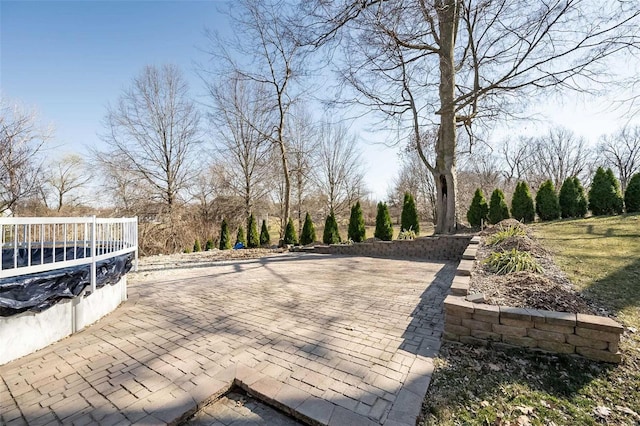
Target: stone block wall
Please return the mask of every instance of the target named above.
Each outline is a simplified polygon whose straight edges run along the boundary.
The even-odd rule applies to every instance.
[[[589,359],[614,363],[622,362],[619,347],[620,337],[624,330],[623,326],[610,318],[590,315],[490,305],[473,301],[484,300],[483,294],[469,295],[471,273],[476,257],[478,240],[474,237],[469,246],[464,252],[448,295],[444,302],[445,316],[444,339],[469,344],[486,345],[490,342],[497,347],[519,347],[558,353],[576,354]]]
[[[615,321],[607,317],[490,305],[470,302],[461,296],[448,295],[444,302],[445,312],[445,324],[443,337],[448,340],[470,344],[485,345],[490,342],[507,347],[520,347],[538,349],[558,353],[577,354],[589,359],[614,363],[620,363],[621,357],[618,346],[624,328]]]
[[[348,255],[372,257],[393,258],[410,258],[434,260],[460,260],[471,239],[471,235],[446,235],[442,236],[422,237],[412,240],[377,241],[373,242],[357,243],[349,245],[343,244],[320,246],[316,246],[312,248],[304,248],[299,251],[325,254]]]

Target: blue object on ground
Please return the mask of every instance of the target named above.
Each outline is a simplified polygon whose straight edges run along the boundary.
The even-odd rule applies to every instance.
[[[234,250],[243,249],[245,248],[244,244],[241,242],[239,242],[235,244],[233,248]]]

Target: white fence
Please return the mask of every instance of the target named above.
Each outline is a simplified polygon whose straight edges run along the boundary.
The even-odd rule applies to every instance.
[[[25,218],[0,218],[0,278],[12,277],[70,267],[91,264],[91,291],[95,293],[96,277],[96,262],[127,253],[134,253],[134,268],[137,269],[138,245],[138,218],[98,218],[90,217],[63,218],[59,217]]]

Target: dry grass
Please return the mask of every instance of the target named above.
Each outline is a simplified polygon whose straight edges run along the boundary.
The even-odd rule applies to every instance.
[[[544,246],[553,253],[556,262],[575,284],[579,293],[603,306],[628,328],[621,342],[623,364],[611,365],[565,356],[518,351],[504,352],[447,343],[443,345],[431,386],[423,404],[422,425],[455,425],[459,424],[482,425],[557,425],[594,424],[637,425],[640,421],[640,215],[622,216],[559,221],[534,225],[533,230]]]

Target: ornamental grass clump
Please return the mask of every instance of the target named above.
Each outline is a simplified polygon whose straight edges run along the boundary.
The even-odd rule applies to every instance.
[[[528,252],[515,249],[512,250],[495,252],[491,253],[484,262],[489,268],[493,272],[499,275],[503,275],[521,271],[530,271],[538,273],[544,272],[541,267],[532,255]]]
[[[509,238],[514,237],[522,237],[526,236],[526,233],[522,227],[512,225],[499,231],[494,234],[487,237],[486,244],[492,246],[499,244]]]
[[[410,228],[410,229],[400,231],[397,239],[400,240],[412,240],[416,238],[416,232],[414,231]]]

